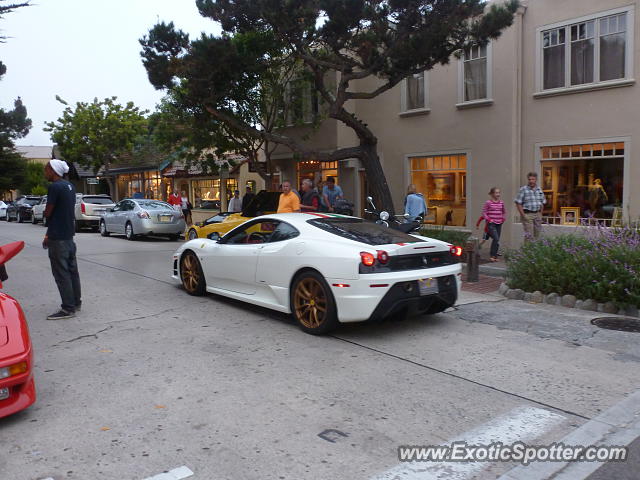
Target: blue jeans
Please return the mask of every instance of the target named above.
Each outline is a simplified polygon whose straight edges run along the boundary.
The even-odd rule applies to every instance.
[[[68,312],[74,312],[76,308],[81,302],[81,288],[76,256],[76,246],[73,240],[49,240],[48,245],[48,251],[52,272],[62,300],[61,308]]]
[[[502,224],[489,223],[487,229],[487,233],[492,240],[490,251],[490,255],[492,258],[496,258],[498,253]]]

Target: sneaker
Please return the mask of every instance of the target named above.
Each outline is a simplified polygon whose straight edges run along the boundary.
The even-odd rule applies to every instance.
[[[69,312],[62,309],[61,310],[55,313],[48,316],[46,320],[60,320],[75,317],[75,313],[73,312]]]

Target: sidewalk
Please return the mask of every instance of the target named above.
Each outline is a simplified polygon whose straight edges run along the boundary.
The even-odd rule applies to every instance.
[[[497,262],[491,262],[481,258],[479,268],[479,282],[466,282],[466,264],[462,263],[462,280],[462,291],[484,294],[492,293],[498,290],[500,284],[504,282],[504,278],[506,275],[506,263],[501,259]]]

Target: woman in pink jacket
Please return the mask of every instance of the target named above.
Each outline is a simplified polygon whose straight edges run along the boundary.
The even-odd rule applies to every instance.
[[[492,262],[497,262],[497,258],[502,225],[506,219],[506,211],[504,203],[501,199],[501,194],[500,189],[496,187],[492,187],[489,193],[490,199],[485,202],[482,212],[482,217],[486,220],[487,226],[487,233],[492,240],[492,243],[490,249],[490,258]]]

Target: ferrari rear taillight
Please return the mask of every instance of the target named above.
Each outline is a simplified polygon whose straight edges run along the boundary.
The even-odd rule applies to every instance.
[[[374,265],[376,260],[373,254],[372,254],[368,252],[360,252],[361,260],[362,264],[369,267]]]
[[[81,203],[81,211],[84,215],[86,212],[86,210],[85,203]]]
[[[462,247],[458,246],[453,246],[453,244],[450,248],[450,253],[453,255],[458,257],[462,255],[463,251]]]
[[[383,250],[377,250],[377,259],[379,263],[384,265],[385,264],[389,261],[389,256],[387,252]]]
[[[150,216],[148,212],[144,210],[142,210],[138,212],[137,215],[139,218],[143,218],[150,219]]]

